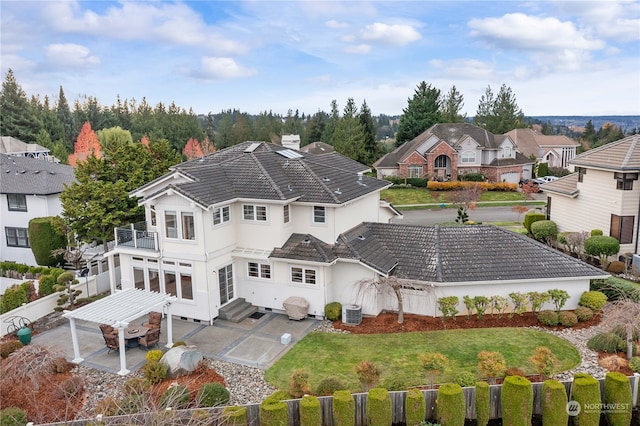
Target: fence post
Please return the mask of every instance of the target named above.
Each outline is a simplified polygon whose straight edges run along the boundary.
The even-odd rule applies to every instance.
[[[634,408],[637,407],[638,403],[638,393],[640,378],[640,374],[638,373],[634,373],[634,377],[632,393],[632,404]]]

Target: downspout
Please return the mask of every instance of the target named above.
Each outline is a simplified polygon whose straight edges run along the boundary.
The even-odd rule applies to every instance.
[[[640,235],[640,197],[639,195],[638,213],[636,217],[636,225],[635,223],[636,228],[636,232],[634,250],[634,254],[638,254],[638,239]]]

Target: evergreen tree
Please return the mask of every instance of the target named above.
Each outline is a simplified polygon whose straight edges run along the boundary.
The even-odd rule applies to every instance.
[[[216,140],[217,142],[218,149],[223,149],[232,145],[231,140],[231,134],[233,126],[233,122],[230,113],[224,113],[218,124],[218,131]]]
[[[582,138],[588,142],[591,147],[596,141],[597,139],[597,136],[594,125],[593,126],[592,120],[588,120],[588,122],[586,123],[584,132]]]
[[[335,99],[331,101],[331,112],[329,117],[325,124],[324,130],[322,136],[322,141],[323,141],[329,144],[333,144],[333,134],[340,120],[338,105]]]
[[[46,131],[49,136],[49,145],[41,145],[51,149],[53,144],[52,140],[60,140],[65,138],[65,133],[64,128],[55,111],[51,109],[48,96],[45,96],[44,102],[40,108],[40,119],[43,125],[42,129],[38,136],[39,138],[42,130]]]
[[[476,113],[473,121],[476,126],[482,127],[486,129],[487,127],[492,125],[492,120],[494,108],[495,101],[493,93],[489,85],[481,97],[479,101]]]
[[[441,94],[440,90],[435,88],[423,81],[422,81],[415,90],[413,98],[408,99],[408,106],[403,110],[403,114],[400,120],[396,137],[396,143],[398,146],[407,141],[411,140],[435,124],[440,123],[442,119],[440,109],[440,98]]]
[[[461,111],[464,104],[464,99],[462,94],[457,90],[455,84],[443,98],[441,106],[442,122],[445,123],[462,123],[466,122],[466,114],[462,115]]]
[[[56,114],[58,119],[62,125],[64,130],[64,135],[62,139],[65,148],[68,154],[73,151],[74,139],[78,132],[75,125],[73,116],[63,90],[62,86],[60,86],[58,99],[56,107]]]
[[[13,69],[9,69],[2,84],[2,89],[0,93],[0,134],[3,136],[11,136],[27,143],[35,143],[38,134],[42,126],[24,91],[17,81],[12,70]]]
[[[359,120],[364,132],[364,155],[362,159],[364,164],[370,165],[381,156],[381,151],[377,142],[377,131],[376,124],[371,114],[371,112],[365,100],[360,109]]]
[[[237,113],[235,122],[231,130],[230,139],[230,144],[235,145],[247,141],[251,140],[252,132],[250,120],[246,114],[241,113]]]
[[[516,98],[510,87],[503,84],[497,96],[494,95],[489,85],[480,99],[474,122],[477,126],[482,127],[488,131],[495,134],[503,134],[513,129],[527,127],[524,123],[524,114],[518,106],[516,102]]]
[[[322,141],[324,129],[325,129],[326,114],[320,110],[314,114],[309,120],[306,132],[306,141],[305,145],[311,143],[315,142]]]
[[[255,130],[254,140],[258,141],[262,141],[271,142],[270,121],[269,117],[267,111],[260,113],[256,120],[254,128]]]
[[[352,159],[360,162],[364,162],[366,158],[365,143],[365,132],[361,124],[357,115],[357,108],[352,98],[349,98],[345,106],[343,116],[339,121],[333,133],[332,144],[337,152]]]

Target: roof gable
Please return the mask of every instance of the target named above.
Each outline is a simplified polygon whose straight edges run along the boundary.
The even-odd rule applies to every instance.
[[[21,156],[11,156],[4,154],[0,154],[0,193],[43,195],[57,194],[62,192],[66,185],[71,185],[75,180],[74,169],[70,166],[43,160],[30,158]]]
[[[597,148],[592,149],[581,154],[570,160],[570,164],[586,167],[618,171],[640,171],[640,135],[633,135],[617,141],[612,142]]]

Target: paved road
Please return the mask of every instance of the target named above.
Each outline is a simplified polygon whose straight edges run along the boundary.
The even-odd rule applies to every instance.
[[[402,211],[403,215],[403,219],[393,219],[393,223],[404,224],[427,225],[433,225],[446,222],[455,222],[457,215],[457,210],[454,208],[438,208],[436,209],[412,210]],[[480,222],[502,222],[523,220],[524,215],[519,215],[510,209],[513,207],[479,207],[468,212],[469,220]],[[532,209],[541,206],[531,206]]]

